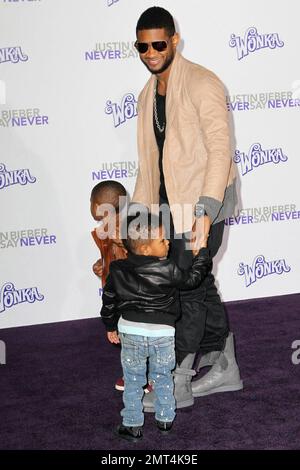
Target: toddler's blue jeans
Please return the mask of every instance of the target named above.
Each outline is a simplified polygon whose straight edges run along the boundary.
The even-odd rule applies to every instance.
[[[142,401],[144,392],[143,388],[149,380],[154,384],[155,398],[154,404],[156,420],[167,422],[173,422],[175,415],[174,383],[173,382],[172,371],[175,367],[175,358],[174,337],[170,336],[160,337],[149,337],[120,333],[121,342],[122,346],[121,351],[121,357],[125,386],[123,394],[124,409],[120,412],[123,419],[123,425],[130,427],[144,425],[144,418]],[[147,380],[147,359],[149,359],[148,376]]]

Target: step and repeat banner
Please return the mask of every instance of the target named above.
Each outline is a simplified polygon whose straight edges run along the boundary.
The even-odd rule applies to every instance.
[[[110,179],[120,181],[132,196],[137,171],[136,126],[138,95],[149,76],[134,48],[136,22],[142,11],[157,3],[149,0],[0,0],[0,328],[92,317],[98,316],[101,305],[101,284],[92,271],[92,265],[100,256],[91,234],[95,224],[90,214],[90,191],[98,182]],[[232,127],[232,157],[237,166],[239,203],[235,215],[227,220],[223,245],[217,257],[214,268],[223,301],[231,301],[299,292],[300,266],[299,242],[300,192],[300,69],[299,54],[300,34],[299,23],[300,5],[298,1],[258,0],[213,0],[206,2],[199,0],[160,0],[158,4],[172,12],[181,36],[180,50],[185,57],[214,71],[226,86],[228,112]]]

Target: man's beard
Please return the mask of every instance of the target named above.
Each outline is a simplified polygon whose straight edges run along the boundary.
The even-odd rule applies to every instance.
[[[171,64],[172,63],[175,56],[175,53],[171,53],[173,54],[168,58],[164,64],[159,70],[155,71],[154,71],[149,67],[147,63],[143,62],[145,66],[146,66],[149,71],[150,72],[155,75],[163,73]]]

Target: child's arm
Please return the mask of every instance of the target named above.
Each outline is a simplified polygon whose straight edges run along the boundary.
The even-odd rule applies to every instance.
[[[173,282],[176,287],[184,290],[189,289],[193,289],[199,286],[204,279],[208,273],[212,268],[212,262],[207,248],[201,248],[198,254],[194,257],[192,265],[188,270],[181,270],[174,262],[173,273]]]
[[[110,274],[106,279],[106,283],[103,290],[102,299],[102,308],[100,314],[103,322],[108,333],[112,333],[117,331],[117,325],[119,317],[116,313],[116,295],[113,284],[112,279]],[[109,340],[109,336],[107,335]]]

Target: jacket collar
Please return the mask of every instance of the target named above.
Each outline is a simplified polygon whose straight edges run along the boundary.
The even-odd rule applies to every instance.
[[[136,265],[141,266],[155,262],[161,261],[160,260],[160,258],[155,256],[135,255],[137,254],[128,253],[128,259],[132,264]]]
[[[172,126],[173,121],[176,114],[177,102],[179,89],[178,88],[181,81],[179,78],[181,71],[181,65],[183,60],[184,60],[180,53],[177,50],[172,64],[168,81],[167,89],[166,106],[166,112],[168,117],[167,122],[167,126]]]
[[[166,100],[166,104],[167,126],[172,126],[173,119],[176,115],[176,105],[178,94],[178,85],[181,81],[180,76],[182,73],[182,65],[185,60],[180,53],[176,51],[174,59],[172,63],[169,77],[168,82]],[[151,106],[151,112],[146,113],[147,116],[150,116],[152,126],[152,116],[153,96],[156,85],[157,79],[154,73],[148,81],[148,87],[146,97],[146,103],[144,104]]]

